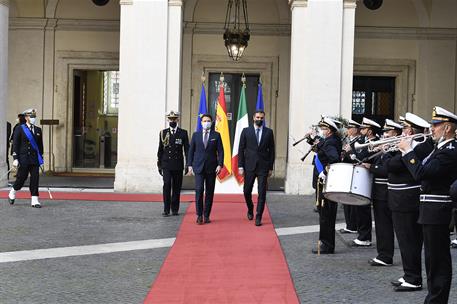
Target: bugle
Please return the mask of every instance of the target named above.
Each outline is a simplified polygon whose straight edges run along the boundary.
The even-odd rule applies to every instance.
[[[416,143],[424,143],[431,134],[419,133],[413,135],[405,136],[401,136],[403,135],[383,139],[376,141],[369,141],[371,142],[361,144],[357,142],[353,145],[356,150],[367,148],[369,152],[382,151],[386,152],[393,151],[399,151],[397,146],[401,140],[420,140]]]

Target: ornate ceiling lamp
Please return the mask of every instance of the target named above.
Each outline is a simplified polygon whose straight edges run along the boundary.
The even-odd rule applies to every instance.
[[[248,45],[248,42],[250,38],[250,34],[247,10],[247,0],[228,0],[225,23],[224,29],[225,31],[223,37],[228,53],[229,57],[236,61],[240,59]]]

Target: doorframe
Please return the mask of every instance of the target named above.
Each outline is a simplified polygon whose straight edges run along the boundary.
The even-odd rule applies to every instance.
[[[114,173],[114,169],[84,168],[73,168],[73,125],[74,103],[73,97],[74,81],[73,75],[75,70],[119,70],[119,53],[109,52],[89,52],[67,51],[58,51],[56,58],[56,78],[54,91],[55,97],[54,110],[55,116],[60,122],[53,135],[56,146],[51,149],[57,152],[54,165],[54,172],[84,172],[91,173],[104,172]]]

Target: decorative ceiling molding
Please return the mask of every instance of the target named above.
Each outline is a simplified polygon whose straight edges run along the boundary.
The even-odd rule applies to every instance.
[[[457,39],[457,28],[421,28],[399,27],[377,27],[357,26],[355,31],[355,35],[356,39],[393,39],[416,40],[453,40]]]
[[[98,31],[115,32],[119,32],[120,28],[119,21],[117,20],[95,20],[67,19],[56,19],[34,18],[10,18],[9,27],[12,30],[39,30],[43,29],[46,25],[55,27],[56,31]]]
[[[251,35],[272,36],[290,36],[290,24],[250,24]],[[187,33],[192,32],[196,34],[222,34],[224,31],[224,23],[208,22],[201,22],[197,23],[193,22],[184,22],[184,31]]]

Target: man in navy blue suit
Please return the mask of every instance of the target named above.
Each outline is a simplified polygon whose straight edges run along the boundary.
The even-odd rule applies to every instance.
[[[208,114],[203,114],[201,118],[202,131],[198,131],[193,134],[190,145],[187,162],[189,175],[195,174],[195,188],[196,202],[197,224],[202,225],[204,215],[204,223],[210,223],[210,216],[214,193],[216,175],[218,174],[223,166],[224,156],[222,141],[219,133],[211,129],[212,121],[212,116]],[[204,207],[203,202],[204,189],[206,190],[205,201]]]
[[[252,191],[255,179],[257,178],[258,186],[258,202],[256,212],[256,218],[255,225],[260,227],[265,204],[267,187],[267,180],[272,174],[275,157],[275,147],[273,131],[264,126],[265,113],[258,109],[254,114],[253,119],[254,125],[243,129],[240,139],[238,154],[239,158],[238,162],[239,172],[244,175],[244,187],[243,191],[248,210],[247,215],[249,220],[253,220],[253,210],[254,206],[252,200]]]

